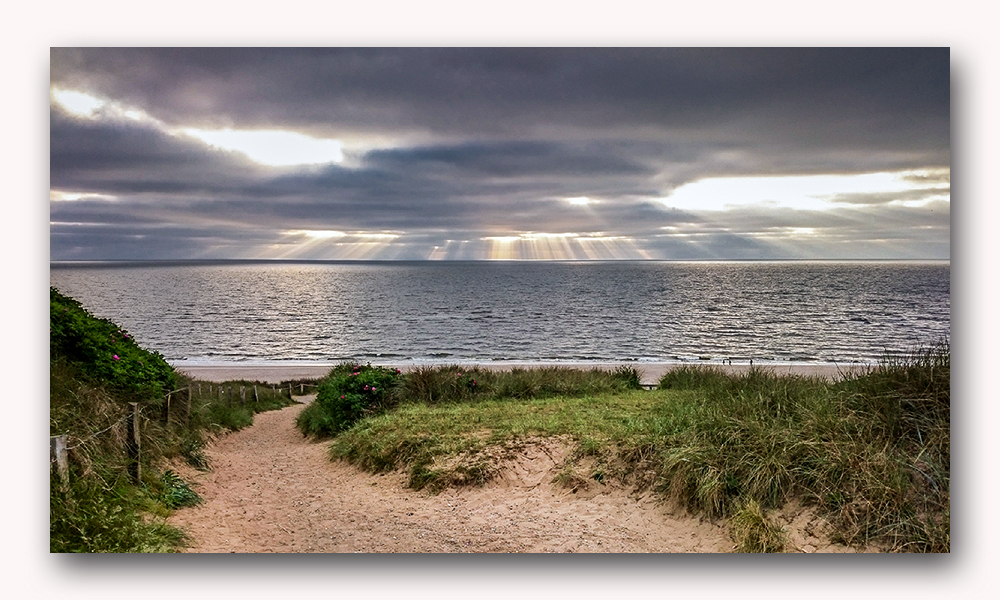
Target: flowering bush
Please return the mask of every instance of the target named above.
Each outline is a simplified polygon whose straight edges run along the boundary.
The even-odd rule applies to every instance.
[[[76,366],[86,376],[111,388],[150,398],[161,396],[176,384],[176,373],[160,354],[141,348],[130,334],[109,320],[93,317],[78,301],[62,294],[54,288],[50,288],[50,360],[63,360]]]
[[[344,364],[335,368],[320,382],[316,401],[301,414],[297,424],[304,434],[318,436],[331,436],[345,430],[363,417],[385,411],[395,403],[392,392],[400,376],[400,370],[368,365]]]

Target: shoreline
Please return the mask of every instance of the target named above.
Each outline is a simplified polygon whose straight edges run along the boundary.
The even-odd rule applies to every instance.
[[[496,370],[510,370],[514,368],[561,367],[587,370],[592,369],[612,370],[619,367],[632,367],[638,369],[641,383],[646,386],[655,385],[663,375],[673,369],[685,366],[702,366],[718,368],[727,373],[740,374],[752,368],[766,369],[776,373],[810,377],[819,377],[835,380],[848,374],[864,371],[875,365],[856,363],[843,365],[823,363],[750,363],[727,364],[711,362],[700,363],[621,361],[477,361],[395,361],[364,361],[371,365],[398,369],[404,373],[425,367],[436,367],[454,365]],[[302,379],[321,379],[340,362],[290,361],[284,364],[258,362],[254,363],[226,362],[175,361],[170,363],[176,371],[200,380],[218,382],[233,380],[248,380],[274,384],[289,380]]]

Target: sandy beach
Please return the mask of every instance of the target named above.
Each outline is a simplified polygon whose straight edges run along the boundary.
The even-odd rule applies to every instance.
[[[205,381],[219,382],[233,380],[244,380],[274,383],[297,379],[320,379],[328,373],[335,363],[298,363],[286,365],[259,365],[234,363],[205,365],[177,363],[175,369],[191,377]],[[558,366],[585,369],[597,368],[610,370],[620,366],[636,367],[643,385],[655,385],[666,372],[683,365],[676,363],[597,362],[580,363],[566,362],[519,362],[491,362],[475,363],[461,362],[462,366],[475,366],[488,369],[507,370],[517,367],[526,368],[545,366]],[[780,365],[776,364],[753,365],[784,374],[834,379],[867,367],[856,365],[800,364]],[[376,363],[371,364],[400,369],[405,372],[426,366],[456,364],[447,362],[437,363]],[[713,366],[732,373],[741,373],[751,369],[751,364],[713,364]]]

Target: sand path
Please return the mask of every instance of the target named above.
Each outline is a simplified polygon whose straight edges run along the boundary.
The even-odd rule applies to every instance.
[[[402,474],[371,475],[327,457],[327,444],[305,440],[293,424],[304,405],[258,414],[252,427],[223,436],[205,449],[213,469],[205,473],[179,465],[173,469],[193,484],[205,503],[176,511],[168,521],[186,531],[194,539],[186,552],[266,553],[271,552],[404,552],[427,553],[487,552],[500,553],[533,552],[728,552],[732,546],[722,526],[674,512],[658,503],[652,495],[630,495],[628,491],[594,483],[589,490],[576,493],[550,484],[562,451],[555,443],[530,447],[502,480],[479,488],[450,489],[435,496],[406,488]]]

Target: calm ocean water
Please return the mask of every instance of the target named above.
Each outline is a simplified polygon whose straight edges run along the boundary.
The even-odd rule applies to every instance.
[[[510,360],[539,361],[742,361],[810,363],[874,362],[886,353],[902,352],[950,339],[950,263],[940,262],[474,262],[232,263],[51,263],[50,284],[80,301],[95,315],[109,318],[133,333],[144,347],[160,352],[170,361],[186,360],[194,363],[296,361],[451,362]]]

